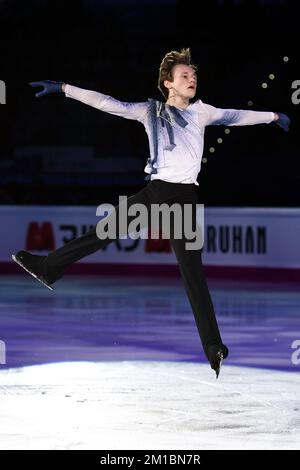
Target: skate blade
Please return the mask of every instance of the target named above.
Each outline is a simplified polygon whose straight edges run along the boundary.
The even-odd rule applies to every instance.
[[[223,361],[223,354],[220,354],[220,361],[218,366],[215,371],[216,373],[216,379],[218,379],[220,372]]]
[[[12,255],[12,257],[13,261],[17,263],[20,266],[28,273],[42,284],[48,288],[48,289],[53,291],[54,289],[49,285],[43,281],[37,276],[26,268],[21,262],[21,261],[17,259],[15,255]]]

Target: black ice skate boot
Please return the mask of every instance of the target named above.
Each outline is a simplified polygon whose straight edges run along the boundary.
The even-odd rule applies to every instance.
[[[216,374],[216,379],[218,379],[223,360],[228,356],[229,352],[228,348],[223,344],[219,345],[211,345],[208,350],[208,358],[212,369],[215,370]]]
[[[51,280],[47,279],[43,272],[43,261],[47,258],[44,256],[34,255],[26,251],[22,250],[13,255],[12,254],[12,259],[36,279],[49,289],[53,290],[52,284]]]

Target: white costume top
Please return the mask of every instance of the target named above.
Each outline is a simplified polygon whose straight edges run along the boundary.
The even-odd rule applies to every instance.
[[[141,122],[144,126],[149,139],[150,156],[147,161],[144,171],[150,175],[149,179],[160,179],[166,181],[186,184],[191,183],[198,185],[197,178],[200,171],[203,152],[205,126],[212,125],[241,126],[268,123],[272,122],[275,116],[273,112],[269,112],[246,110],[223,109],[204,103],[200,99],[190,105],[185,109],[176,108],[156,101],[156,116],[153,115],[153,109],[150,105],[151,100],[144,102],[121,102],[110,96],[97,92],[83,89],[66,84],[65,95],[105,112]],[[156,119],[156,133],[154,137],[153,119]],[[178,115],[184,122],[184,126],[178,123]],[[170,132],[172,132],[174,145],[170,141]],[[162,115],[159,110],[163,107],[166,113]]]

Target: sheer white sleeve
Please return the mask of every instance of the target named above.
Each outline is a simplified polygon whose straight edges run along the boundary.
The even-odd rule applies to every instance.
[[[269,123],[273,121],[275,116],[273,112],[258,111],[250,110],[225,109],[219,108],[203,103],[205,109],[207,114],[207,121],[206,125],[217,125],[236,126],[253,125],[258,124]]]
[[[148,102],[125,102],[119,101],[112,97],[95,91],[84,89],[70,85],[66,85],[65,92],[66,97],[74,99],[105,112],[129,119],[140,121],[143,121],[148,109]]]

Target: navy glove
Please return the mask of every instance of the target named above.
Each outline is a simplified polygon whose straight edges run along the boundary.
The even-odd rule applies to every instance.
[[[280,117],[274,122],[282,128],[287,132],[289,131],[290,119],[288,116],[282,113],[275,113]]]
[[[39,97],[52,93],[62,92],[62,86],[64,82],[59,82],[47,80],[35,82],[28,83],[33,87],[43,87],[45,88],[34,96]]]

